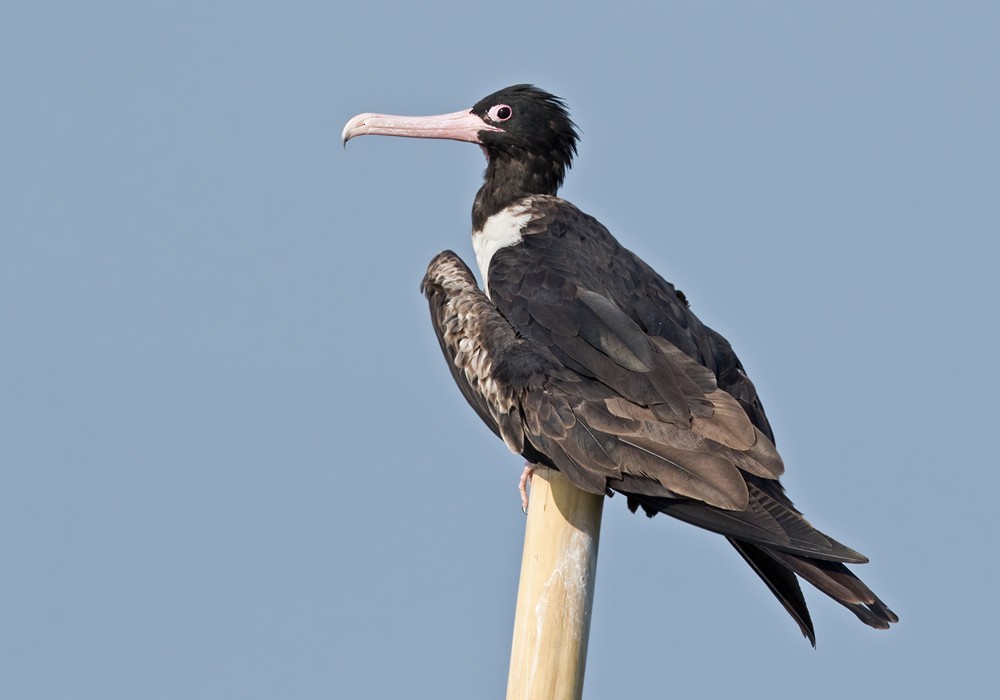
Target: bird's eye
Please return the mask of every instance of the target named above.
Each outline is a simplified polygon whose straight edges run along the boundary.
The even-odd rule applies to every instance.
[[[501,122],[509,120],[512,117],[513,113],[512,109],[506,105],[496,105],[491,108],[488,113],[489,118],[496,122]]]

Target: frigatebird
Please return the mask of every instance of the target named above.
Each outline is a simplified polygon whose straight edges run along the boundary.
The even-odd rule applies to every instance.
[[[578,133],[562,100],[532,85],[514,85],[491,94],[466,110],[432,117],[406,117],[365,113],[352,118],[343,129],[343,141],[365,134],[460,140],[480,145],[487,159],[485,178],[472,207],[472,240],[484,288],[480,290],[469,267],[451,250],[432,259],[422,283],[439,343],[461,393],[487,426],[530,466],[543,465],[560,470],[577,488],[598,494],[623,494],[631,511],[642,509],[649,517],[662,513],[725,536],[760,577],[815,646],[815,632],[797,577],[801,577],[875,628],[886,629],[899,618],[845,565],[866,563],[868,558],[815,529],[792,504],[779,480],[784,468],[758,393],[727,339],[700,322],[682,293],[621,244],[597,220],[556,195],[576,152]]]

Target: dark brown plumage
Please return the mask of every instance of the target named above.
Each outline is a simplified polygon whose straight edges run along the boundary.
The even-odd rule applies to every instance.
[[[562,471],[578,488],[595,493],[622,492],[631,510],[665,514],[724,535],[764,581],[814,645],[816,635],[796,577],[805,579],[873,627],[886,628],[899,618],[845,567],[868,559],[815,529],[791,503],[778,480],[784,468],[758,394],[728,342],[697,319],[683,296],[639,258],[619,244],[601,224],[555,194],[575,153],[576,132],[561,101],[535,87],[515,86],[489,96],[468,111],[437,118],[401,118],[360,114],[345,127],[345,140],[364,133],[453,138],[480,143],[488,157],[486,176],[473,208],[473,241],[489,295],[479,289],[469,268],[450,250],[436,256],[421,285],[428,299],[434,328],[457,385],[481,418],[516,454]]]

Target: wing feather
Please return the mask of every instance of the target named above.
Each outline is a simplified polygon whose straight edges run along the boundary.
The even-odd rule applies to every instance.
[[[433,259],[421,286],[429,302],[434,329],[456,383],[479,416],[515,453],[559,469],[579,488],[593,493],[622,492],[633,511],[640,507],[651,516],[659,512],[727,536],[812,641],[811,621],[795,577],[802,577],[874,627],[885,627],[897,617],[843,564],[867,562],[864,556],[815,529],[791,504],[777,480],[784,468],[754,387],[724,339],[700,324],[678,292],[633,257],[629,265],[619,266],[619,258],[628,254],[607,234],[597,270],[580,270],[543,236],[526,236],[525,245],[555,256],[535,268],[518,267],[516,250],[502,249],[494,255],[490,271],[492,301],[477,288],[471,271],[449,250]],[[567,210],[560,209],[535,226],[563,233],[574,228],[560,220]],[[608,282],[608,272],[632,277],[618,287]],[[585,217],[573,208],[569,215]]]

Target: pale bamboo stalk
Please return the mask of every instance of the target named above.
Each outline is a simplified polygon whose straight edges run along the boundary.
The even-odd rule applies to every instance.
[[[579,490],[557,471],[539,467],[532,479],[518,594],[506,698],[510,700],[580,700],[582,693],[596,570],[599,536],[604,497]]]

